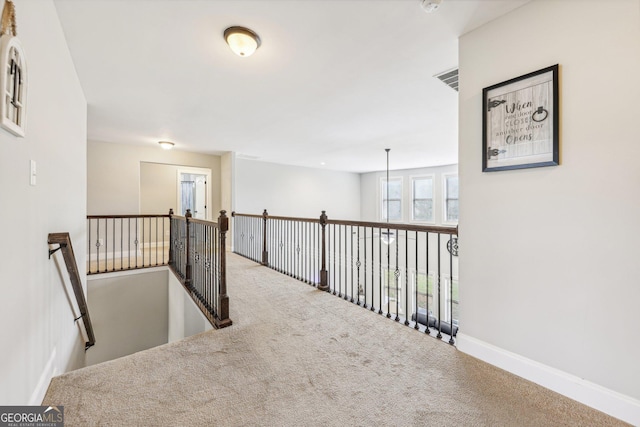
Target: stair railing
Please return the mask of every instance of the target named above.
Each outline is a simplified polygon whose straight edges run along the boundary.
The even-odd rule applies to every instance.
[[[335,220],[328,218],[324,210],[318,218],[301,218],[272,216],[265,210],[262,215],[233,213],[233,251],[240,255],[382,315],[429,334],[435,330],[437,338],[443,338],[443,333],[449,336],[449,343],[454,345],[458,327],[458,227],[427,226],[406,224]]]
[[[49,259],[51,255],[59,250],[62,252],[66,267],[77,303],[80,311],[80,315],[75,321],[82,319],[87,336],[87,340],[85,344],[85,351],[95,344],[95,337],[90,317],[86,300],[78,271],[76,260],[69,234],[66,232],[62,233],[49,233],[48,240],[49,245],[60,245],[54,249],[49,249]]]

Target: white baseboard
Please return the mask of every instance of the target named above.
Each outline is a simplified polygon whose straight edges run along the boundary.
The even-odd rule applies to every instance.
[[[36,387],[32,393],[28,405],[41,405],[43,399],[49,386],[52,377],[56,375],[55,361],[56,359],[56,349],[55,346],[47,362]]]
[[[583,379],[516,354],[458,332],[456,346],[460,351],[526,379],[614,417],[636,426],[640,426],[640,401]]]
[[[118,260],[122,258],[126,260],[130,258],[134,258],[137,256],[140,260],[142,256],[142,250],[139,249],[134,251],[128,252],[127,251],[123,252],[118,251],[114,252],[110,251],[106,252],[101,251],[97,256],[96,252],[86,253],[86,260],[92,262],[97,262],[98,258],[102,262],[106,260]]]

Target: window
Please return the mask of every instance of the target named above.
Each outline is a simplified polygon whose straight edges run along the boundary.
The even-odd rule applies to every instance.
[[[389,178],[388,189],[389,193],[387,196],[387,181],[383,178],[381,181],[381,188],[382,199],[381,210],[382,208],[381,217],[383,221],[387,221],[387,205],[388,207],[390,221],[398,221],[402,220],[402,178]]]
[[[25,133],[26,103],[27,75],[25,56],[21,44],[18,39],[7,34],[2,40],[0,44],[0,95],[2,98],[0,101],[0,126],[17,136],[24,137]]]
[[[458,199],[458,175],[452,175],[446,176],[445,174],[445,209],[444,216],[445,222],[450,222],[457,223],[458,221],[459,200]]]
[[[412,179],[412,220],[424,222],[434,222],[433,207],[433,177],[417,177]]]

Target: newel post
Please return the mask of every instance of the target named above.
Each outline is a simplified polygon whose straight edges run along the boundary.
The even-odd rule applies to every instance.
[[[317,289],[324,291],[329,291],[328,278],[326,267],[326,237],[325,230],[327,219],[326,211],[322,211],[320,218],[320,223],[322,232],[321,235],[322,242],[321,251],[321,260],[320,283]]]
[[[222,210],[218,219],[219,235],[219,254],[220,260],[219,279],[218,302],[218,312],[215,321],[217,328],[223,328],[231,325],[232,323],[229,317],[229,298],[227,293],[226,270],[226,234],[229,228],[228,218],[225,210]]]
[[[173,252],[174,248],[173,246],[174,238],[174,234],[175,230],[173,228],[173,220],[172,215],[173,217],[174,213],[173,209],[169,209],[169,234],[170,238],[169,247],[169,256],[168,263],[169,265],[173,265]]]
[[[266,209],[265,209],[262,215],[263,217],[263,242],[262,261],[262,265],[264,266],[268,266],[268,261],[267,240],[267,227],[268,213]]]
[[[185,214],[186,226],[186,255],[185,278],[185,286],[189,289],[191,289],[192,275],[191,267],[190,248],[190,220],[192,216],[190,209],[187,209]]]

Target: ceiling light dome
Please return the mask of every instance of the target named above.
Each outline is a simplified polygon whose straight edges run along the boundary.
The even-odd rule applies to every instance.
[[[174,145],[174,143],[169,141],[158,141],[159,144],[163,149],[168,150],[172,149]]]
[[[244,27],[236,26],[227,28],[224,32],[224,37],[231,50],[239,56],[246,57],[251,56],[261,44],[260,37],[254,32]]]
[[[428,13],[430,13],[434,12],[440,7],[442,0],[421,0],[421,5],[424,10]]]

